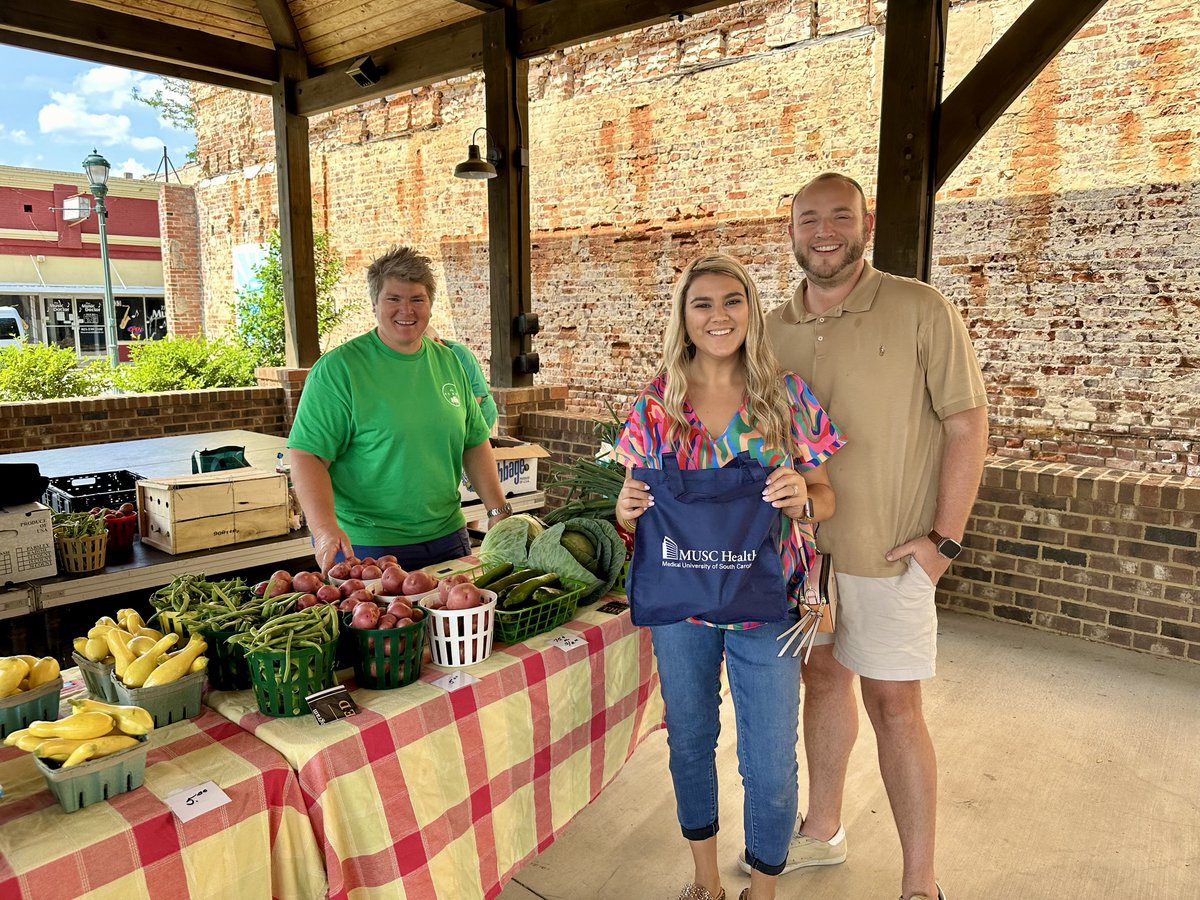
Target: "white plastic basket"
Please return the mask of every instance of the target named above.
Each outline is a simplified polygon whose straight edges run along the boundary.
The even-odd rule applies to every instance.
[[[482,594],[485,602],[479,607],[461,610],[425,609],[430,621],[425,629],[429,636],[433,663],[445,667],[461,667],[473,665],[486,659],[492,650],[495,620],[496,593],[483,589]]]

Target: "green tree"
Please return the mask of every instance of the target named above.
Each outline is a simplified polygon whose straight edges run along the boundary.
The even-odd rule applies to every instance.
[[[240,290],[235,305],[236,320],[233,328],[239,343],[251,351],[259,366],[283,366],[285,361],[285,337],[283,271],[280,237],[278,231],[272,231],[268,240],[266,257],[254,270],[259,286]],[[344,269],[342,259],[331,246],[328,233],[320,232],[314,235],[318,335],[322,340],[348,318],[354,305],[339,307],[334,293]]]
[[[13,402],[95,396],[108,390],[112,382],[112,371],[106,360],[94,360],[81,365],[74,350],[51,345],[25,344],[8,346],[0,351],[0,401]]]
[[[144,393],[253,385],[255,360],[250,352],[229,338],[209,339],[202,337],[168,337],[159,340],[139,342],[130,345],[130,362],[117,368],[115,379],[117,387],[130,393]]]
[[[189,132],[195,141],[196,115],[192,83],[185,80],[163,76],[163,86],[148,94],[144,94],[135,86],[131,92],[134,99],[156,110],[164,122],[179,130]],[[195,162],[198,157],[194,146],[186,154],[187,162]]]

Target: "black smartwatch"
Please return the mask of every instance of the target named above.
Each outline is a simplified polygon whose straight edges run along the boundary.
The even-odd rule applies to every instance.
[[[935,530],[931,530],[927,536],[934,544],[939,555],[948,560],[954,560],[959,556],[963,549],[961,544],[951,538],[945,537],[941,535]]]

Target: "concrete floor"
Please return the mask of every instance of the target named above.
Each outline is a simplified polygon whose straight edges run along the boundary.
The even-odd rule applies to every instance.
[[[941,612],[939,676],[925,686],[925,709],[939,757],[938,877],[950,900],[1009,898],[1139,898],[1200,898],[1200,667],[950,612]],[[690,857],[676,825],[664,731],[644,741],[618,778],[574,821],[556,843],[522,870],[500,895],[500,900],[674,899],[691,876]],[[894,900],[899,894],[900,848],[876,763],[873,734],[860,706],[860,735],[851,759],[844,813],[850,856],[844,865],[796,871],[780,879],[780,900],[838,898]],[[725,715],[719,756],[725,886],[732,900],[749,881],[735,866],[741,843],[741,790],[734,749],[732,716]],[[801,810],[804,803],[804,766],[801,762]]]

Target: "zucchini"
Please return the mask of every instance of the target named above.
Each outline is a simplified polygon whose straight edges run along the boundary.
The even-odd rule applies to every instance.
[[[474,581],[475,587],[484,588],[489,588],[492,583],[497,581],[513,572],[514,567],[511,562],[505,562],[484,570]]]
[[[505,599],[503,608],[507,610],[519,608],[530,601],[535,591],[541,588],[553,587],[559,583],[559,576],[555,573],[548,573],[538,577],[531,578],[512,588]]]
[[[498,594],[531,578],[546,574],[540,570],[529,568],[523,568],[517,570],[512,573],[493,582],[487,586],[487,589],[494,591]]]

